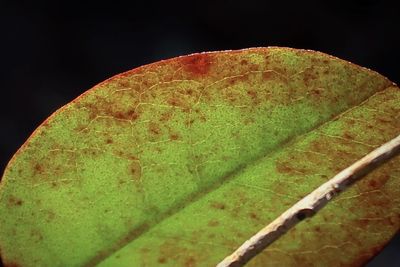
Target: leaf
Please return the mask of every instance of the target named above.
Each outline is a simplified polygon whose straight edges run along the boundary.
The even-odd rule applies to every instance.
[[[321,184],[362,156],[398,134],[400,127],[400,90],[383,76],[339,59],[317,52],[284,48],[258,48],[245,50],[196,54],[172,59],[141,67],[114,77],[96,86],[55,113],[39,127],[8,164],[0,185],[0,253],[6,266],[206,266],[216,264],[262,227]],[[398,157],[380,167],[340,196],[314,217],[297,226],[250,262],[248,266],[359,266],[376,254],[400,228],[400,161]]]

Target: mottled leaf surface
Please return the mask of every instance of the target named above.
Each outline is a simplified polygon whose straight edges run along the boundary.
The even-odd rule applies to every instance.
[[[400,133],[400,90],[382,75],[322,53],[284,48],[258,48],[245,50],[196,54],[158,62],[116,76],[96,86],[55,113],[39,127],[12,159],[6,169],[0,185],[0,253],[6,266],[214,266],[248,238],[304,196],[338,172],[378,146]],[[300,224],[249,263],[249,266],[360,266],[379,251],[400,228],[400,161],[398,157],[383,165],[336,199],[314,217]]]

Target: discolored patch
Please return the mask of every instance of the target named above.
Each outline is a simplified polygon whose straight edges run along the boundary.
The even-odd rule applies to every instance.
[[[34,175],[39,174],[43,174],[45,169],[43,165],[39,163],[35,163],[34,166]]]
[[[75,103],[76,107],[84,111],[88,114],[89,121],[90,121],[100,116],[112,117],[118,120],[135,120],[139,117],[139,113],[135,109],[136,104],[138,103],[139,99],[136,99],[132,106],[116,105],[109,99],[100,96],[96,96],[90,101],[86,101],[82,103]],[[81,125],[77,130],[82,127]]]
[[[113,143],[113,139],[111,138],[107,138],[106,140],[106,144],[112,144]]]
[[[250,211],[249,216],[252,220],[258,221],[259,220],[259,216],[254,212],[251,212]]]
[[[159,257],[158,259],[158,263],[163,264],[167,263],[167,259],[164,257]]]
[[[11,206],[22,206],[23,204],[23,200],[14,196],[11,195],[8,199],[8,205]]]
[[[152,122],[150,122],[149,125],[149,133],[153,135],[159,135],[161,134],[161,130],[159,124]]]
[[[212,63],[213,56],[209,54],[203,53],[201,54],[191,55],[186,57],[180,58],[180,62],[182,65],[185,71],[195,76],[203,76],[207,74],[210,70]]]
[[[212,202],[210,205],[211,207],[217,209],[221,210],[225,210],[226,209],[226,205],[224,203],[220,202]]]
[[[196,267],[197,265],[196,259],[193,257],[190,256],[186,258],[185,261],[184,266],[187,267]]]
[[[171,134],[170,137],[171,140],[178,140],[179,139],[179,135],[177,134]]]
[[[219,221],[214,219],[215,220],[211,220],[208,222],[208,226],[213,227],[218,226],[219,225]]]
[[[135,160],[131,162],[129,166],[129,173],[132,180],[133,181],[136,183],[140,182],[141,180],[141,176],[142,168],[140,162],[137,160]]]

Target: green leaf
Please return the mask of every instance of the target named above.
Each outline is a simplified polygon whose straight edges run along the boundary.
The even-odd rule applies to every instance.
[[[202,266],[213,266],[229,254],[248,238],[304,196],[341,170],[370,151],[399,134],[400,126],[400,89],[382,76],[369,70],[318,52],[281,48],[256,48],[246,50],[196,54],[158,62],[116,76],[96,86],[56,112],[37,129],[8,164],[0,185],[0,253],[6,266]],[[300,224],[250,262],[248,266],[359,266],[376,254],[400,228],[400,159],[396,158],[381,166],[336,199],[314,217]]]

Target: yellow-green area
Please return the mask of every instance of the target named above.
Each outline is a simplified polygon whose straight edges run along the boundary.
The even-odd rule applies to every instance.
[[[5,265],[28,266],[201,266],[213,266],[253,234],[308,193],[339,171],[400,132],[400,90],[384,77],[374,72],[321,53],[283,48],[258,48],[238,51],[196,54],[151,64],[114,77],[100,84],[58,111],[39,127],[8,165],[0,185],[0,252]],[[378,251],[400,227],[400,180],[399,158],[385,164],[343,194],[314,217],[293,229],[249,264],[256,266],[356,266],[363,263]]]

